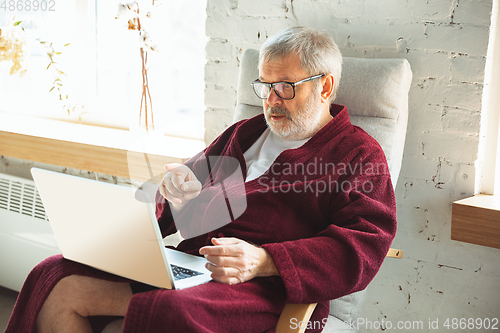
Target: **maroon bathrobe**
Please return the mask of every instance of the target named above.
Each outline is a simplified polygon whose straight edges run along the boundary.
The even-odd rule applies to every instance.
[[[334,118],[300,148],[283,151],[264,175],[241,186],[226,186],[226,194],[231,198],[246,197],[248,207],[235,221],[202,235],[203,230],[209,230],[221,212],[228,210],[218,199],[203,203],[190,202],[174,223],[168,204],[157,194],[156,214],[164,237],[180,229],[182,235],[188,238],[179,244],[178,249],[196,255],[200,247],[211,244],[211,237],[236,237],[261,246],[271,253],[281,277],[256,278],[242,284],[230,285],[214,282],[182,290],[157,290],[134,295],[125,318],[123,332],[273,332],[279,316],[285,303],[319,303],[311,320],[321,322],[328,314],[328,301],[364,289],[379,270],[396,232],[396,209],[393,189],[385,157],[378,143],[361,129],[351,125],[346,107],[332,104],[331,112]],[[6,332],[33,332],[37,314],[54,285],[65,276],[77,274],[118,281],[124,279],[54,256],[41,263],[30,273],[20,294]],[[186,163],[195,173],[204,186],[200,198],[214,189],[213,184],[227,177],[227,169],[216,165],[207,176],[205,156],[233,157],[239,161],[244,175],[247,171],[243,154],[267,128],[263,114],[250,119],[239,122],[229,128],[201,153]]]

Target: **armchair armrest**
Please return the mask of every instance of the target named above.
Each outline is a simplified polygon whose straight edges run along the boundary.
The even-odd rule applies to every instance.
[[[307,327],[307,323],[309,320],[317,304],[318,303],[312,303],[310,304],[286,304],[280,316],[276,329],[276,333],[303,333]],[[401,250],[390,248],[386,256],[394,258],[401,259],[403,255],[403,251]],[[299,323],[303,323],[300,327]]]
[[[401,259],[403,255],[403,251],[401,250],[390,248],[386,256],[386,257],[390,257],[394,258]]]
[[[276,327],[276,333],[303,333],[307,327],[307,323],[309,320],[317,304],[318,303],[313,303],[309,304],[286,304],[280,316],[278,323]]]

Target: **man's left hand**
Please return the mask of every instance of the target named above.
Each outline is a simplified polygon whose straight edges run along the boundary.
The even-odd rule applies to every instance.
[[[212,238],[212,242],[215,246],[205,246],[200,249],[200,254],[203,254],[209,262],[206,266],[208,270],[212,272],[211,276],[216,281],[229,284],[235,284],[247,281],[259,276],[267,276],[280,275],[271,256],[265,249],[256,246],[237,238]]]

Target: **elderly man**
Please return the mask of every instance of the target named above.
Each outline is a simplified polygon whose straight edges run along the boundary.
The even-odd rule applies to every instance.
[[[49,258],[34,269],[23,287],[8,327],[8,332],[61,332],[91,332],[97,316],[125,316],[123,332],[273,332],[285,303],[319,303],[311,319],[319,322],[328,315],[328,301],[365,288],[378,271],[396,232],[396,216],[394,194],[384,155],[378,144],[361,129],[351,125],[346,107],[332,104],[339,86],[342,58],[337,46],[327,35],[310,28],[289,28],[273,36],[262,46],[259,63],[259,79],[252,83],[257,96],[263,100],[264,114],[234,124],[202,152],[183,165],[168,165],[157,196],[156,215],[164,236],[180,231],[187,238],[176,247],[183,252],[205,255],[214,281],[184,290],[167,290],[150,288],[56,257]],[[210,224],[220,209],[216,204],[195,202],[213,182],[228,177],[224,168],[215,169],[207,176],[205,160],[206,156],[230,157],[239,161],[245,180],[244,187],[227,188],[233,197],[246,197],[247,209],[230,223],[207,233],[199,233],[200,224]]]

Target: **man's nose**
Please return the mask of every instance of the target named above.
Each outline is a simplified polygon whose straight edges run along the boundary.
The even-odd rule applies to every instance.
[[[281,103],[282,101],[282,100],[276,93],[274,89],[271,89],[269,95],[267,99],[267,104],[270,105],[276,105]]]

